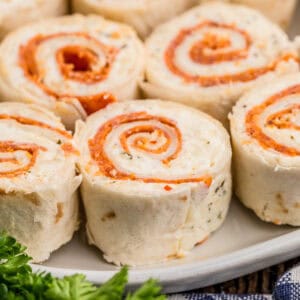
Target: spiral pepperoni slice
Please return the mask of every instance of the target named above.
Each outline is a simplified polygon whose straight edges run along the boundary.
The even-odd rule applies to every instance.
[[[38,106],[14,102],[16,103],[4,103],[0,104],[0,125],[3,131],[1,138],[3,152],[0,156],[1,163],[6,163],[6,165],[2,165],[4,171],[12,169],[17,174],[16,170],[23,169],[16,167],[25,165],[28,170],[34,165],[37,150],[42,150],[48,152],[52,147],[61,149],[64,157],[79,154],[77,149],[75,149],[73,145],[72,134],[64,129],[64,127],[60,121],[55,115],[48,111],[44,110]],[[24,139],[22,138],[19,143],[13,143],[14,137],[23,136],[24,133]],[[40,142],[42,146],[35,145],[39,140],[39,136],[42,136],[44,140]],[[45,146],[48,140],[50,146]],[[22,148],[16,148],[20,144]],[[25,133],[29,133],[28,137]],[[32,150],[29,149],[32,145]]]
[[[287,146],[277,141],[273,138],[267,135],[259,123],[259,120],[264,112],[270,107],[275,104],[279,103],[286,100],[286,97],[294,95],[300,95],[300,85],[296,84],[281,91],[277,93],[270,97],[262,103],[258,105],[253,108],[247,113],[245,122],[248,135],[255,139],[264,149],[269,149],[274,150],[288,156],[296,156],[300,155],[300,151],[296,148]],[[270,115],[266,121],[265,126],[278,129],[279,130],[291,129],[292,130],[299,130],[300,126],[296,124],[292,121],[292,115],[299,112],[300,106],[299,104],[290,104],[288,107]]]
[[[181,78],[186,82],[191,83],[196,83],[204,87],[209,87],[222,84],[227,84],[237,82],[248,82],[254,80],[267,73],[275,70],[280,63],[284,61],[294,60],[299,63],[298,57],[292,54],[286,54],[279,57],[269,64],[262,67],[250,68],[244,71],[232,74],[208,76],[202,75],[194,75],[182,69],[176,62],[177,51],[186,40],[196,34],[203,33],[202,38],[193,44],[189,51],[189,57],[195,64],[210,65],[219,64],[225,62],[237,63],[248,57],[250,49],[252,45],[252,38],[245,30],[241,30],[237,26],[211,21],[204,21],[192,27],[182,29],[174,39],[170,43],[165,52],[164,59],[169,70],[175,75]],[[239,36],[243,41],[244,47],[231,49],[232,43],[228,36],[233,34]],[[220,30],[227,32],[221,35]]]
[[[107,92],[103,92],[98,94],[84,96],[80,95],[65,94],[56,92],[53,88],[44,83],[44,71],[39,69],[36,55],[41,45],[52,40],[63,37],[70,37],[75,39],[79,37],[83,39],[91,42],[101,50],[104,56],[105,61],[104,65],[99,66],[99,58],[97,54],[90,49],[80,45],[69,45],[59,48],[56,52],[56,62],[63,77],[67,79],[88,84],[93,84],[105,80],[109,74],[116,55],[119,49],[104,44],[85,33],[79,32],[73,33],[59,33],[47,35],[38,35],[29,40],[28,42],[20,47],[19,56],[19,61],[20,67],[24,70],[24,74],[33,82],[37,85],[47,94],[55,98],[59,101],[65,101],[74,98],[78,100],[88,114],[90,114],[104,107],[108,104],[116,101],[115,97],[111,94]]]
[[[12,169],[14,170],[0,171],[0,177],[9,177],[9,178],[18,176],[22,175],[30,170],[34,165],[39,152],[40,151],[46,151],[46,148],[34,144],[24,143],[16,143],[12,141],[0,141],[0,154],[6,154],[10,157],[6,157],[0,156],[0,163],[8,163],[12,164],[17,167]],[[16,152],[21,152],[26,155],[28,159],[28,163],[23,163],[14,156]]]
[[[157,183],[176,184],[197,182],[201,182],[210,187],[212,180],[212,176],[203,176],[187,178],[171,179],[158,178],[152,177],[148,178],[140,177],[135,174],[125,172],[117,167],[108,155],[105,149],[106,140],[111,133],[122,125],[128,124],[132,126],[120,134],[119,142],[121,146],[127,155],[131,156],[130,149],[134,149],[138,151],[142,151],[150,155],[159,155],[161,163],[167,166],[180,155],[182,147],[182,135],[175,122],[170,119],[165,117],[152,115],[146,112],[141,111],[127,114],[119,115],[108,121],[99,128],[95,136],[89,140],[89,150],[92,158],[98,165],[100,174],[112,179],[121,180],[138,180],[147,183]],[[155,135],[152,139],[149,134]],[[152,123],[153,121],[160,126]],[[146,121],[150,124],[145,125]],[[171,146],[175,141],[175,145]],[[170,133],[172,131],[172,137]]]

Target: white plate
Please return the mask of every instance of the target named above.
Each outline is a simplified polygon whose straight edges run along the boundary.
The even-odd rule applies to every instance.
[[[222,228],[212,235],[208,241],[193,250],[190,255],[183,259],[172,261],[168,263],[141,268],[130,269],[130,287],[135,287],[151,277],[159,280],[167,293],[185,291],[218,283],[244,275],[300,255],[300,229],[288,227],[280,227],[262,222],[251,212],[234,200],[231,206],[230,212]],[[100,284],[110,278],[119,268],[104,262],[99,251],[95,248],[87,245],[83,232],[77,234],[70,243],[53,253],[49,261],[42,265],[33,265],[34,269],[48,271],[59,277],[76,273],[84,273],[90,281]],[[290,32],[292,37],[299,31],[296,20],[300,20],[300,5]]]
[[[130,286],[134,287],[151,277],[158,279],[164,287],[165,292],[176,292],[194,289],[234,278],[280,262],[296,256],[300,254],[300,231],[289,227],[280,227],[262,222],[252,213],[243,207],[238,201],[234,200],[224,226],[210,237],[207,242],[193,250],[190,255],[183,259],[171,261],[168,263],[140,268],[135,268],[130,271]],[[118,268],[103,261],[101,254],[96,248],[87,245],[83,232],[80,232],[70,243],[53,253],[49,261],[41,266],[35,266],[33,268],[52,272],[56,276],[68,275],[77,272],[85,274],[88,279],[96,283],[102,283],[114,274]]]

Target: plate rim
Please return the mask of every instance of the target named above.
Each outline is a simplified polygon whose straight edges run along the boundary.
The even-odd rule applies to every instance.
[[[186,291],[199,288],[233,279],[270,266],[295,257],[300,254],[300,229],[295,228],[295,230],[256,244],[213,258],[185,263],[181,265],[164,267],[155,267],[147,269],[130,269],[129,276],[129,289],[134,288],[140,285],[151,277],[157,279],[163,287],[164,293],[172,293]],[[52,267],[34,264],[31,265],[34,271],[42,271],[51,272],[54,276],[61,277],[78,273],[84,274],[90,281],[96,284],[101,284],[107,280],[119,270],[117,266],[115,271],[111,270],[90,270],[67,268]]]

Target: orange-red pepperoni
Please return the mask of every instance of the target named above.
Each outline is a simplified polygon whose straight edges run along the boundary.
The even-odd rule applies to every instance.
[[[168,185],[165,185],[164,188],[166,191],[171,191],[172,189],[172,187]]]
[[[189,83],[196,83],[204,87],[210,87],[215,85],[226,84],[234,82],[246,82],[251,81],[269,72],[274,71],[280,62],[292,59],[298,62],[299,58],[292,54],[287,54],[277,59],[265,67],[253,68],[234,74],[209,76],[193,75],[190,74],[181,69],[176,63],[176,49],[184,42],[186,38],[198,31],[206,28],[211,29],[221,29],[230,30],[238,34],[243,37],[245,46],[241,49],[231,50],[225,49],[231,46],[230,40],[224,36],[220,36],[216,34],[212,34],[208,33],[204,34],[203,39],[195,43],[190,50],[190,57],[194,62],[208,65],[228,61],[236,61],[241,60],[247,57],[249,49],[252,44],[251,36],[245,31],[238,28],[234,25],[223,24],[211,21],[205,21],[195,26],[181,30],[175,38],[171,42],[165,52],[164,58],[167,66],[171,72]]]
[[[63,151],[64,151],[66,155],[76,155],[78,156],[80,154],[78,150],[70,143],[63,143],[61,147]]]
[[[117,101],[116,97],[112,94],[107,92],[104,92],[97,95],[85,96],[76,96],[76,97],[80,102],[82,106],[88,115],[93,113],[105,107],[109,104],[113,103]],[[66,98],[69,96],[63,96]],[[72,98],[71,96],[68,98]]]
[[[21,151],[26,152],[29,158],[29,162],[25,165],[23,165],[19,162],[17,158],[13,157],[4,157],[0,158],[0,163],[10,162],[16,165],[20,165],[21,166],[13,170],[9,171],[0,171],[0,177],[6,177],[10,178],[22,175],[30,170],[34,165],[39,151],[46,151],[46,148],[34,144],[24,143],[18,143],[11,141],[1,141],[0,144],[0,154],[6,153],[10,155],[14,155],[12,154],[17,151]]]
[[[110,159],[105,150],[105,143],[108,136],[114,129],[124,124],[146,121],[158,121],[163,127],[152,125],[137,125],[132,128],[125,131],[120,137],[120,143],[126,153],[130,155],[128,144],[128,138],[134,136],[135,134],[150,133],[157,131],[158,135],[162,135],[166,141],[165,143],[157,148],[152,147],[157,143],[153,143],[146,138],[136,137],[133,141],[131,147],[133,147],[151,154],[163,153],[171,143],[171,136],[161,128],[166,127],[175,132],[176,138],[176,148],[161,162],[166,164],[177,158],[180,153],[182,146],[182,138],[181,133],[174,121],[164,117],[150,115],[145,112],[135,112],[132,113],[120,115],[108,121],[100,127],[96,134],[89,142],[89,148],[92,159],[96,162],[99,168],[99,172],[107,177],[118,180],[139,180],[148,183],[158,183],[175,184],[195,182],[204,182],[207,186],[211,185],[212,180],[211,176],[203,176],[195,178],[168,179],[156,178],[157,177],[143,178],[131,173],[127,173],[118,169]],[[149,143],[152,144],[150,148]]]
[[[38,35],[29,40],[27,44],[20,47],[19,56],[20,57],[19,62],[26,76],[43,90],[47,94],[60,101],[66,101],[69,99],[77,99],[82,105],[85,110],[88,114],[92,113],[104,107],[108,104],[117,101],[111,93],[105,92],[93,95],[84,96],[65,94],[59,94],[49,87],[43,82],[43,73],[39,70],[35,55],[40,45],[49,40],[65,36],[79,36],[91,41],[101,49],[105,57],[106,62],[104,67],[97,68],[96,64],[98,60],[98,55],[88,48],[78,45],[71,45],[63,47],[57,50],[56,57],[56,61],[63,76],[67,79],[69,79],[87,84],[92,84],[105,80],[109,74],[116,55],[118,52],[118,48],[107,46],[85,33],[75,32],[77,33],[60,33],[48,35]]]
[[[248,50],[252,42],[250,36],[244,31],[234,28],[233,26],[223,25],[222,28],[233,30],[233,29],[243,36],[245,43],[245,48],[231,51],[222,51],[226,48],[231,46],[231,42],[228,37],[215,34],[208,32],[204,34],[203,38],[195,43],[190,50],[190,56],[194,62],[202,64],[213,64],[222,62],[226,61],[230,61],[242,59],[247,57]],[[190,32],[180,33],[183,35],[188,35],[192,33],[196,28],[190,30]],[[221,27],[221,25],[217,24],[206,24],[213,27]],[[182,35],[180,43],[186,38]],[[197,28],[198,29],[202,29],[203,25]],[[206,52],[209,50],[209,53]]]
[[[51,131],[53,131],[65,137],[66,138],[71,139],[72,137],[72,135],[70,133],[65,130],[51,126],[45,123],[32,119],[20,116],[17,116],[5,114],[0,114],[0,119],[10,119],[15,121],[21,124],[25,125],[29,125],[36,126],[47,129]]]
[[[121,144],[124,150],[128,153],[130,152],[127,143],[127,139],[131,136],[141,132],[146,133],[150,133],[157,132],[158,136],[164,136],[165,140],[164,144],[156,148],[152,148],[156,144],[156,141],[150,141],[145,137],[136,137],[131,145],[136,148],[143,151],[156,154],[160,154],[166,152],[169,147],[171,143],[171,139],[170,135],[159,127],[151,125],[140,125],[135,127],[134,127],[127,130],[123,133],[120,138]],[[176,130],[177,139],[179,142],[175,151],[175,152],[165,159],[162,162],[167,163],[172,160],[176,158],[181,149],[181,135],[177,127],[173,124],[169,123],[168,125],[173,125],[169,126]],[[149,148],[149,144],[153,146]]]
[[[246,124],[246,130],[249,135],[253,138],[257,140],[260,145],[265,149],[272,149],[285,155],[292,156],[296,156],[300,155],[300,151],[296,148],[283,145],[279,143],[275,140],[265,134],[259,123],[259,119],[265,110],[270,106],[280,101],[284,101],[284,98],[291,95],[300,94],[300,85],[294,85],[270,97],[265,101],[261,104],[253,108],[247,113],[245,122]],[[278,129],[288,129],[299,130],[300,128],[297,124],[293,124],[290,119],[290,116],[294,109],[300,110],[300,105],[292,104],[291,107],[285,109],[273,114],[267,118],[266,126],[272,127],[276,127]]]
[[[291,122],[291,117],[294,112],[299,112],[300,110],[300,104],[294,104],[290,107],[282,110],[269,116],[267,120],[267,125],[273,127],[275,127],[279,129],[289,129],[300,130],[300,126]]]

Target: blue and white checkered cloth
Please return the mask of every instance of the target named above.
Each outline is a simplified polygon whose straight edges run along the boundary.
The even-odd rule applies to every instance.
[[[182,295],[177,295],[171,296],[167,299],[174,300],[272,300],[272,296],[270,295],[265,295],[267,296],[261,295],[227,295],[223,294],[215,295],[193,294],[184,294]]]
[[[173,295],[168,297],[169,300],[300,300],[300,265],[295,267],[291,270],[284,274],[277,282],[272,295],[232,295],[220,294],[216,295],[210,294],[198,294],[194,293],[188,294],[183,294]]]

